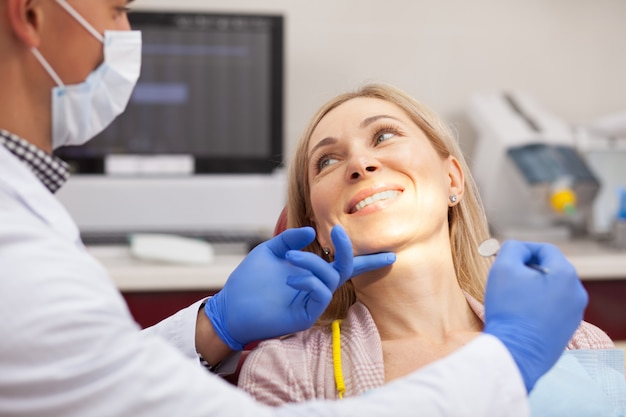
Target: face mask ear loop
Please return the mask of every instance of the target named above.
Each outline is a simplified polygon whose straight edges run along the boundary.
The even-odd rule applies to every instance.
[[[40,53],[37,48],[33,47],[31,50],[34,55],[58,86],[64,87],[64,84],[60,78],[47,61]]]
[[[94,29],[92,25],[87,22],[83,17],[64,0],[56,0],[58,4],[66,10],[73,17],[88,31],[102,43],[104,43],[104,37]]]

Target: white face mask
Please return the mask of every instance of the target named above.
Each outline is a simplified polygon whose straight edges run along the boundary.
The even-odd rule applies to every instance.
[[[141,60],[141,31],[105,31],[104,37],[98,32],[64,0],[56,0],[66,10],[94,36],[104,44],[104,62],[81,83],[72,85],[64,85],[60,78],[36,48],[31,51],[58,85],[52,89],[52,149],[70,145],[81,145],[102,131],[119,115],[124,111],[140,74]]]

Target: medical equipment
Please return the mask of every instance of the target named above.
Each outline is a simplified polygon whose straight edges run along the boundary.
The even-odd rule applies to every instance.
[[[620,201],[616,216],[612,239],[614,246],[620,249],[626,249],[626,188],[620,189]]]
[[[478,247],[478,252],[481,256],[486,257],[496,256],[500,248],[500,244],[498,240],[494,238],[490,238],[483,241]],[[525,265],[530,268],[534,269],[544,274],[549,273],[549,269],[533,263],[529,263]]]
[[[575,136],[569,124],[549,114],[538,106],[529,96],[519,92],[507,93],[497,91],[476,94],[471,98],[468,115],[479,133],[471,167],[479,188],[493,233],[501,237],[531,240],[563,240],[573,235],[586,233],[587,223],[591,215],[592,204],[601,184],[576,148]]]
[[[626,110],[598,118],[578,127],[577,132],[577,147],[597,176],[602,185],[593,205],[593,214],[589,227],[592,234],[599,237],[604,237],[611,240],[618,232],[620,217],[621,191],[626,188]]]
[[[479,254],[484,257],[488,257],[495,256],[500,248],[499,240],[492,238],[484,240],[479,246],[478,249]]]

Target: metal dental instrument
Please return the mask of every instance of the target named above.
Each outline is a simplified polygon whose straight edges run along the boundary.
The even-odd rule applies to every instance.
[[[486,257],[496,256],[500,248],[500,244],[498,240],[494,238],[490,238],[483,241],[478,247],[478,251],[481,256]],[[549,273],[548,269],[536,264],[527,264],[528,267],[545,274]]]
[[[478,247],[478,251],[481,256],[486,257],[496,256],[500,248],[500,245],[498,240],[494,238],[490,238],[483,241]]]

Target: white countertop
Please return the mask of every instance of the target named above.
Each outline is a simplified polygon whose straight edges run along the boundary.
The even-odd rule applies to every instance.
[[[222,287],[230,274],[245,256],[243,249],[230,252],[217,251],[214,261],[205,265],[183,265],[144,261],[132,257],[128,246],[92,246],[87,249],[104,265],[121,291],[155,291],[216,290]],[[582,241],[558,245],[575,267],[583,280],[612,279],[626,279],[626,251],[612,248],[593,242]]]
[[[617,249],[606,244],[602,244],[594,241],[574,241],[572,242],[562,243],[557,245],[563,252],[571,263],[576,267],[578,273],[582,280],[599,280],[626,279],[626,249]]]
[[[187,265],[140,260],[132,256],[129,246],[96,246],[88,247],[89,252],[103,264],[110,274],[120,291],[174,291],[197,290],[216,290],[222,287],[231,273],[244,258],[244,254],[240,253],[226,254],[217,254],[212,262],[205,265]]]

